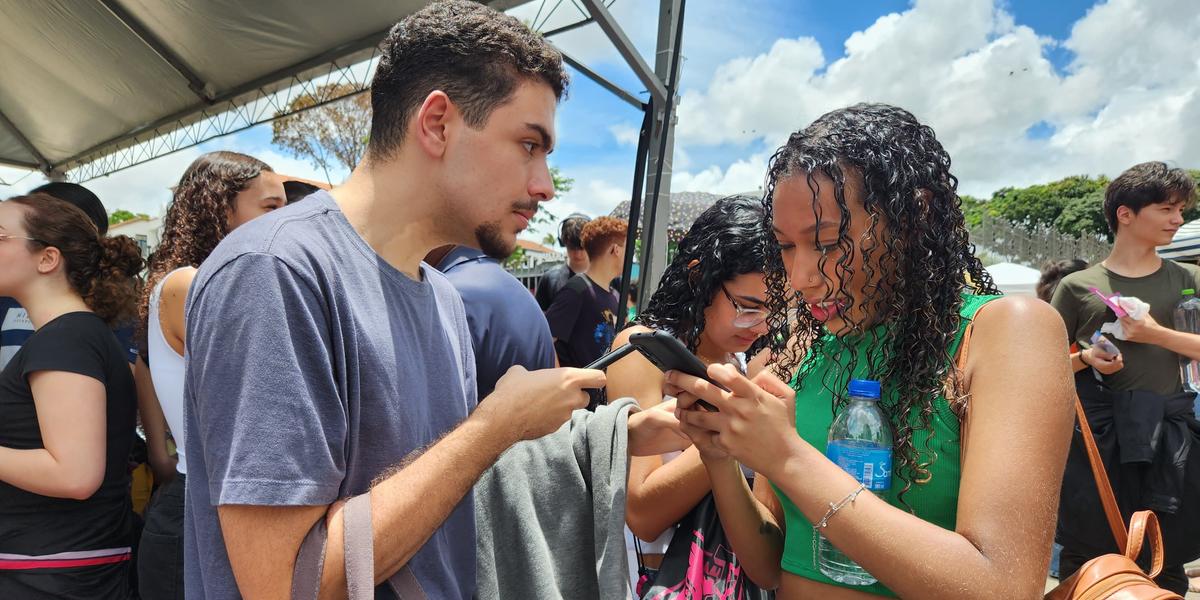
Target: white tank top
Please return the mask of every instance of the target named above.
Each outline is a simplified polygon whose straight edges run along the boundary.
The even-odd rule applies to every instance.
[[[154,389],[177,448],[178,457],[177,472],[186,475],[184,413],[183,397],[185,368],[184,358],[172,348],[164,336],[160,319],[159,306],[163,286],[171,276],[183,269],[192,269],[185,267],[170,272],[158,282],[149,299],[147,332],[150,370]]]

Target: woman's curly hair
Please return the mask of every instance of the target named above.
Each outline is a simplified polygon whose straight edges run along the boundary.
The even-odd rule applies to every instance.
[[[720,199],[697,218],[679,244],[677,253],[665,270],[658,287],[635,322],[649,328],[669,330],[694,353],[697,349],[699,338],[705,326],[704,313],[720,290],[720,285],[742,274],[763,272],[767,238],[762,227],[764,213],[761,200],[735,196]]]
[[[159,281],[167,274],[176,269],[188,266],[197,267],[207,258],[229,231],[228,223],[230,211],[234,209],[237,194],[246,189],[248,183],[263,172],[273,170],[265,163],[248,155],[227,151],[217,151],[205,154],[194,160],[184,173],[174,191],[173,200],[165,215],[160,244],[150,259],[147,279],[139,306],[141,332],[145,333],[149,298]]]
[[[927,481],[936,452],[930,452],[930,462],[923,462],[912,438],[920,431],[926,432],[925,448],[929,448],[935,399],[949,388],[956,403],[963,392],[948,353],[959,329],[962,294],[969,286],[980,294],[1000,294],[969,241],[949,155],[935,137],[934,131],[903,109],[881,104],[859,104],[825,114],[805,129],[793,134],[771,159],[767,179],[765,232],[773,231],[773,193],[781,179],[803,176],[814,195],[813,210],[822,218],[817,200],[820,175],[831,179],[839,212],[823,217],[839,219],[837,253],[824,253],[818,263],[823,274],[829,259],[840,282],[852,280],[854,253],[862,252],[862,270],[868,281],[863,298],[853,298],[827,277],[828,298],[851,297],[843,313],[849,327],[846,343],[867,344],[867,373],[885,387],[881,405],[895,426],[895,471],[905,483],[900,498],[916,483]],[[768,234],[767,271],[769,322],[777,374],[786,380],[797,374],[794,386],[823,385],[831,395],[833,413],[849,401],[842,377],[820,382],[796,373],[806,352],[822,353],[842,375],[856,372],[857,352],[844,353],[827,347],[824,328],[790,286],[777,240]],[[847,179],[859,193],[870,221],[861,241],[850,238]],[[853,303],[862,303],[867,319],[860,323],[849,317]]]

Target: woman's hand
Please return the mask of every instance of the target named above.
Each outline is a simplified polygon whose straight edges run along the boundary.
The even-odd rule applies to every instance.
[[[628,420],[628,442],[629,454],[633,456],[652,456],[674,451],[683,451],[691,444],[691,440],[681,432],[679,422],[675,414],[676,405],[675,400],[659,404],[651,408],[630,414]]]
[[[722,390],[711,382],[678,372],[667,373],[667,381],[677,392],[681,429],[691,438],[706,461],[731,456],[750,468],[771,478],[786,457],[794,455],[803,443],[795,430],[795,393],[789,386],[765,370],[750,381],[730,365],[711,365],[708,370],[709,377],[731,391]],[[707,412],[695,404],[698,397],[718,408],[719,412]]]

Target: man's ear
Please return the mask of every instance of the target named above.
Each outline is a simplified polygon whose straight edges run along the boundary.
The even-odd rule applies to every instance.
[[[1122,225],[1126,225],[1130,224],[1137,214],[1132,208],[1126,205],[1122,205],[1117,208],[1116,215],[1117,222]]]
[[[457,108],[445,93],[439,90],[434,90],[426,98],[419,108],[409,128],[408,135],[416,142],[418,147],[428,155],[435,158],[440,157],[445,153],[448,142],[448,130],[453,122],[461,117]]]

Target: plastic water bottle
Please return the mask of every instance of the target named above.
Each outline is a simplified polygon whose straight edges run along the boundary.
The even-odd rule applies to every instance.
[[[830,429],[826,454],[828,458],[852,475],[870,491],[877,492],[891,489],[893,438],[891,423],[878,405],[880,397],[880,382],[871,380],[852,380],[849,385],[850,402],[834,421]],[[818,530],[818,567],[824,575],[837,582],[852,585],[870,585],[878,580],[859,566],[827,540]]]
[[[1182,294],[1184,299],[1177,305],[1174,315],[1175,329],[1184,333],[1200,334],[1200,298],[1195,297],[1195,289],[1183,289]],[[1185,391],[1200,392],[1200,362],[1181,355],[1179,357],[1182,383]]]

